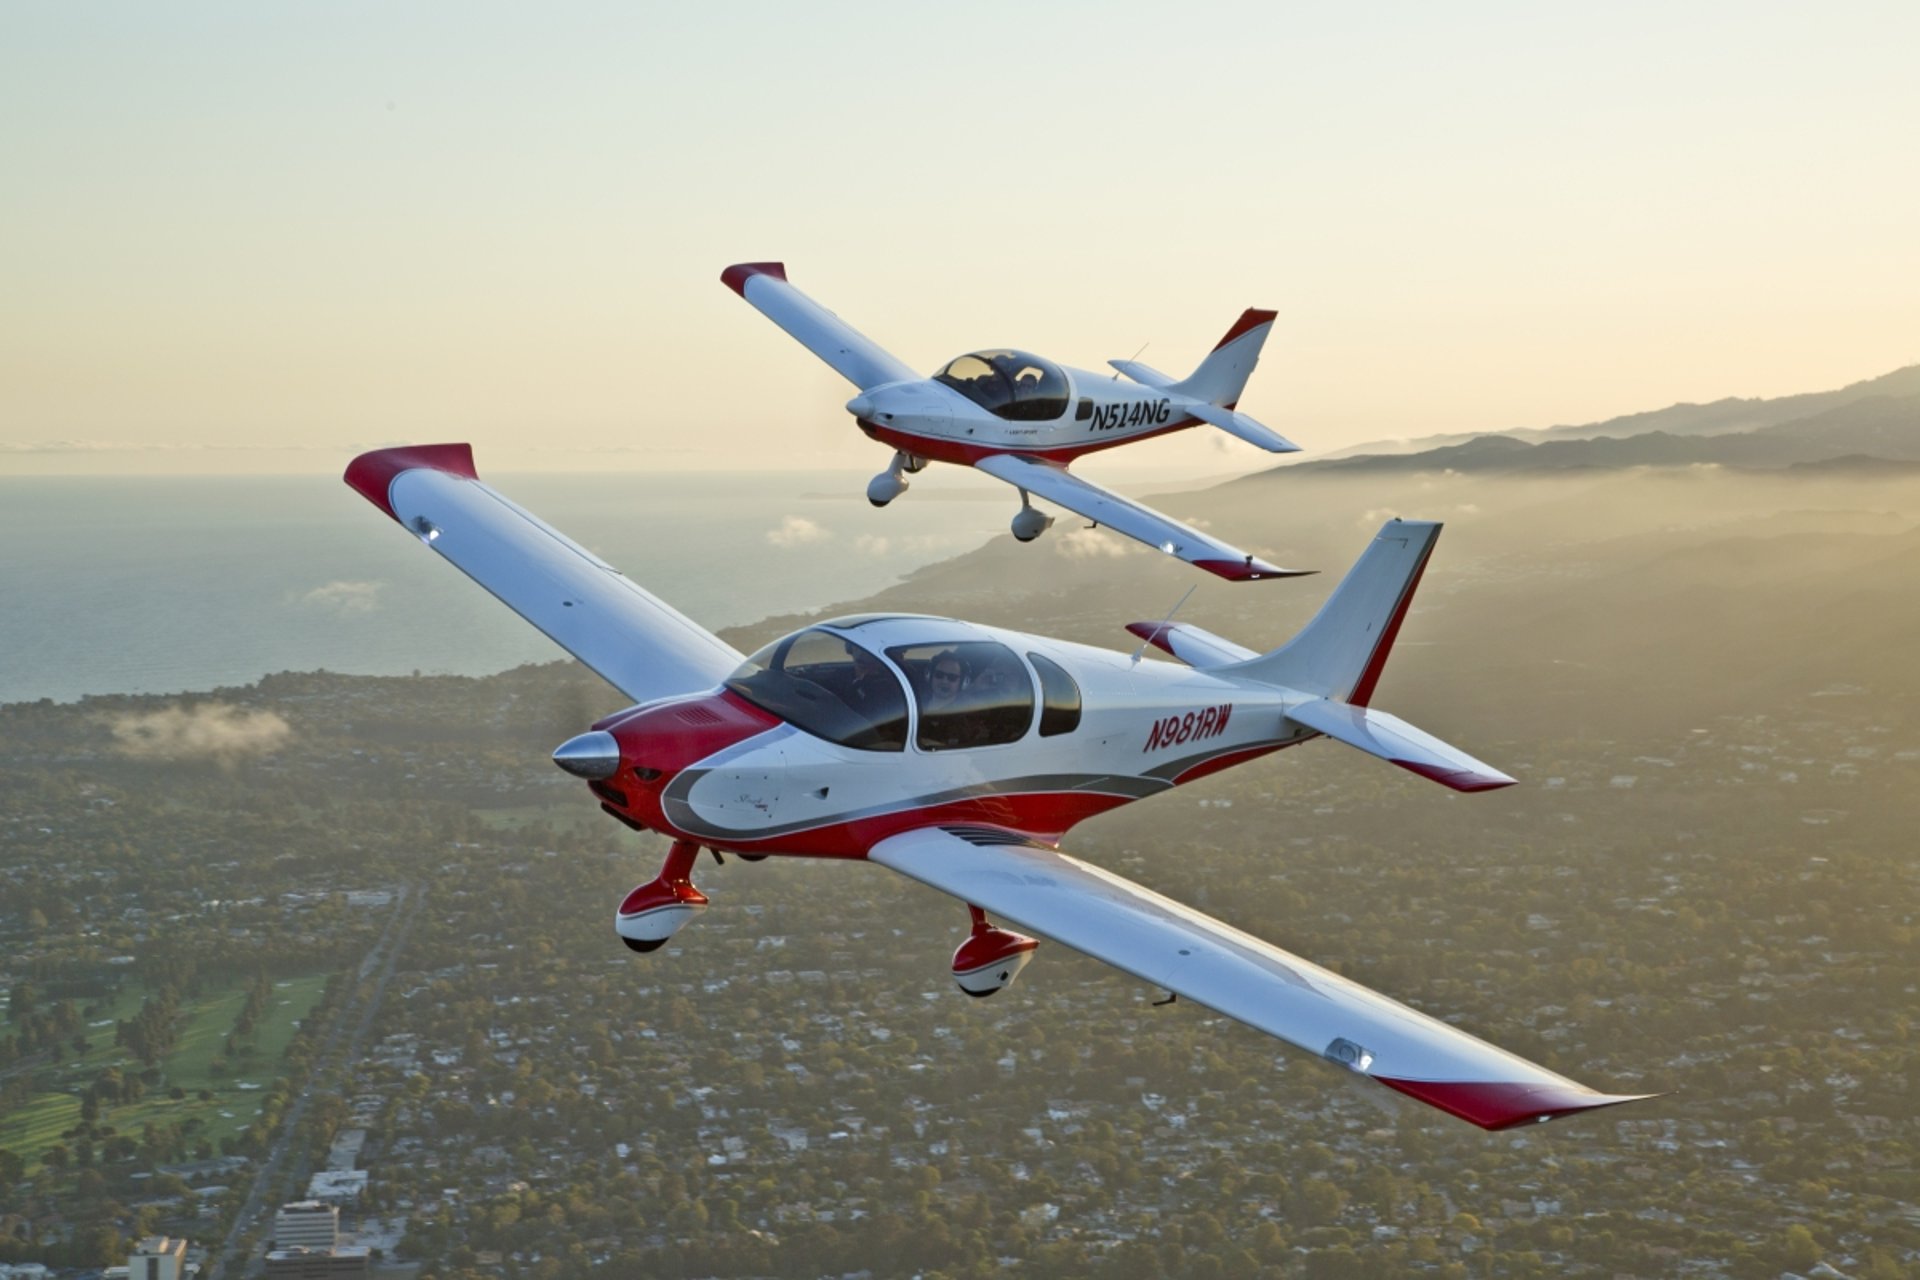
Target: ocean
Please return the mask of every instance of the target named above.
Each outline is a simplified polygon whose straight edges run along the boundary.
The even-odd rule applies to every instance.
[[[181,692],[250,683],[268,672],[322,670],[355,674],[484,674],[564,656],[558,648],[361,499],[336,477],[129,478],[0,477],[0,702],[77,699],[90,694]],[[914,492],[878,511],[863,498],[867,473],[505,475],[488,481],[702,624],[717,629],[863,597],[927,564],[973,548],[1004,531],[1017,500],[1005,487],[972,476],[916,477]]]

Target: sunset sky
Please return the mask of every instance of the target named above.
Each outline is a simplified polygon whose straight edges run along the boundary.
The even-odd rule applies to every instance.
[[[1246,305],[1276,308],[1280,318],[1242,408],[1317,453],[1380,438],[1589,421],[1675,402],[1824,390],[1920,361],[1920,5],[1900,3],[1757,4],[965,4],[660,5],[627,3],[9,4],[0,25],[0,475],[87,471],[335,471],[355,449],[395,441],[469,439],[500,468],[878,467],[886,460],[842,411],[850,388],[717,281],[729,262],[783,258],[794,282],[919,369],[981,345],[1017,344],[1086,368],[1131,355],[1184,374]],[[1108,463],[1200,473],[1259,465],[1261,455],[1208,431]]]

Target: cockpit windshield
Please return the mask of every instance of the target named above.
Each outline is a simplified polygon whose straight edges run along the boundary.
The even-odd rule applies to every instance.
[[[1058,366],[1029,353],[1008,349],[980,351],[959,357],[935,375],[935,379],[1003,419],[1019,421],[1049,421],[1065,416],[1069,401],[1069,388],[1066,376]]]
[[[908,706],[897,676],[877,656],[860,646],[827,631],[811,629],[781,639],[750,656],[725,682],[727,688],[756,706],[813,735],[844,746],[873,751],[903,751],[907,740]]]
[[[1033,719],[1035,701],[1032,680],[1019,658],[1007,647],[991,641],[961,641],[889,647],[887,654],[907,673],[919,711],[917,745],[926,752],[995,745],[1016,741],[1025,735]]]

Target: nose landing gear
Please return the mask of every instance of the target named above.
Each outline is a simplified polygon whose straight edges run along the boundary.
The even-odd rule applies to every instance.
[[[672,845],[659,875],[653,880],[637,887],[622,901],[616,913],[615,926],[617,934],[630,949],[644,953],[656,950],[709,905],[707,897],[691,884],[690,875],[700,847],[692,841],[677,841]]]
[[[867,487],[867,497],[874,507],[883,507],[906,491],[910,484],[906,475],[919,472],[925,465],[925,461],[903,451],[896,451],[888,469],[874,476]]]

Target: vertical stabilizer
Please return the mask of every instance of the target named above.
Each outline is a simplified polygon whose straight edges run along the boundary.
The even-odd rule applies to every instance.
[[[1237,665],[1214,669],[1220,674],[1232,674],[1362,707],[1368,707],[1385,663],[1442,527],[1438,522],[1393,520],[1387,523],[1309,623],[1283,647]]]
[[[1272,310],[1248,309],[1191,376],[1167,387],[1169,391],[1207,403],[1230,408],[1238,403],[1245,386],[1255,367],[1276,315]]]

